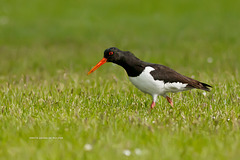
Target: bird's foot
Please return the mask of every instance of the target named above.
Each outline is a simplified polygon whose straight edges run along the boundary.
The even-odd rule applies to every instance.
[[[155,105],[155,104],[154,100],[151,105],[151,109],[153,109]]]
[[[173,102],[170,97],[166,96],[167,101],[169,102],[172,107],[174,107],[173,104]]]

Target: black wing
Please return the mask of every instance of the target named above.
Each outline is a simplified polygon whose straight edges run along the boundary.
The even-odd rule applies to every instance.
[[[179,82],[183,83],[188,84],[187,87],[190,88],[194,88],[201,89],[206,91],[210,91],[210,88],[208,87],[213,87],[209,85],[198,81],[180,74],[172,69],[163,65],[155,64],[151,64],[149,65],[155,69],[155,70],[150,72],[150,73],[154,78],[154,80],[161,80],[165,82],[163,83],[171,82],[169,83],[175,82]]]

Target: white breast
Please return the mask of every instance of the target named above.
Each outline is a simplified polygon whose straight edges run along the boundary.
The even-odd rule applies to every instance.
[[[150,73],[151,71],[155,70],[155,69],[149,66],[144,69],[144,70],[139,76],[135,77],[129,77],[129,79],[133,84],[134,85],[143,92],[147,93],[151,95],[159,95],[164,96],[169,92],[177,92],[187,90],[186,88],[187,84],[185,84],[178,82],[169,83],[164,83],[164,81],[158,80],[154,80],[154,79]]]

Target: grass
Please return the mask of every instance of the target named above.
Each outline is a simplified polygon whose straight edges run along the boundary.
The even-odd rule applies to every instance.
[[[52,1],[46,2],[38,0],[12,1],[1,0],[0,10],[0,159],[171,159],[239,159],[240,139],[240,91],[239,79],[240,57],[239,53],[240,47],[240,24],[239,20],[240,12],[238,1],[201,1],[197,2],[188,0],[181,1],[111,1],[107,0],[91,2],[77,1]],[[175,107],[171,108],[165,99],[160,97],[152,113],[148,113],[151,102],[151,97],[140,92],[130,83],[124,70],[118,66],[110,64],[106,64],[90,75],[85,74],[102,58],[104,49],[114,46],[124,50],[130,50],[137,56],[145,61],[164,64],[187,76],[193,76],[197,79],[214,86],[212,91],[204,95],[202,91],[194,90],[170,95],[174,102]],[[91,145],[92,149],[87,147],[87,143]],[[210,64],[208,58],[213,60]]]

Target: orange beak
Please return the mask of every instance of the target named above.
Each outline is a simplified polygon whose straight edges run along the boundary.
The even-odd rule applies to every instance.
[[[88,73],[88,75],[95,71],[97,69],[102,65],[108,61],[106,60],[108,59],[104,58],[96,64]]]

